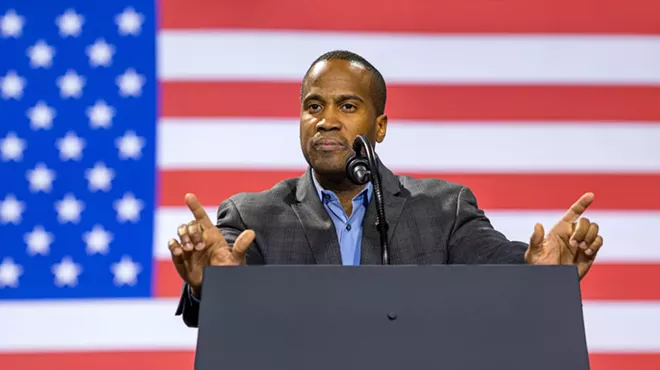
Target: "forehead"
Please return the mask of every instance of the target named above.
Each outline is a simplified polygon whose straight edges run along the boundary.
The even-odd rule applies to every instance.
[[[355,94],[368,98],[370,94],[371,84],[371,74],[365,67],[358,63],[341,60],[332,60],[319,62],[311,69],[304,82],[304,91],[305,95],[313,93],[320,94],[345,93],[349,92]]]

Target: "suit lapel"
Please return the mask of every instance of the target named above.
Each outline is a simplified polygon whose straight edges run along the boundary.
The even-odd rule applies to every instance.
[[[298,182],[296,192],[296,196],[297,202],[291,205],[298,218],[303,228],[317,264],[341,264],[341,258],[340,249],[334,225],[331,219],[328,215],[316,193],[314,185],[311,178],[311,170],[308,169],[301,177]]]
[[[363,233],[361,241],[361,259],[360,264],[364,265],[381,264],[380,237],[375,224],[377,219],[376,216],[376,211],[375,202],[372,196],[371,202],[370,200],[363,223]]]
[[[389,226],[388,233],[388,241],[391,243],[393,234],[406,201],[400,190],[400,185],[397,177],[379,161],[379,170],[381,177],[381,183],[383,190],[383,195],[385,206],[385,212],[386,220]],[[361,264],[381,264],[381,256],[380,235],[376,227],[377,215],[374,195],[370,201],[363,225],[363,233],[361,247]],[[392,253],[390,250],[390,262],[392,259]],[[394,247],[390,244],[390,248]]]

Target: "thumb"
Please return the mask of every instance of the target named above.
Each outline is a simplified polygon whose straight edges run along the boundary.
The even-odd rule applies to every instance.
[[[247,250],[254,240],[256,235],[254,231],[250,229],[247,229],[240,234],[235,241],[232,248],[232,252],[236,257],[240,259],[244,258]]]
[[[544,239],[545,232],[543,227],[541,223],[536,223],[534,229],[534,231],[530,239],[530,248],[540,248]]]

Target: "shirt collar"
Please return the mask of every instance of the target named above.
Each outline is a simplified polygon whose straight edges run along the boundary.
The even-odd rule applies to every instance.
[[[333,191],[324,189],[317,180],[314,173],[314,171],[312,168],[311,173],[312,180],[317,192],[318,196],[323,204],[324,194],[326,194],[332,197],[337,197]],[[371,200],[373,192],[373,186],[371,182],[368,182],[364,188],[360,193],[356,195],[354,199],[356,199],[366,194],[366,198],[364,204],[367,205]]]

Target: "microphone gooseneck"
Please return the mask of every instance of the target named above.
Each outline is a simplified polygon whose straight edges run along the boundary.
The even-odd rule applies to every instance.
[[[381,182],[375,151],[373,147],[365,135],[358,135],[353,144],[354,153],[348,158],[346,168],[347,175],[351,181],[358,185],[364,185],[371,180],[373,186],[375,203],[377,212],[377,217],[376,226],[380,234],[381,254],[381,263],[385,265],[389,264],[389,247],[387,235],[389,226],[386,220],[383,195]]]

